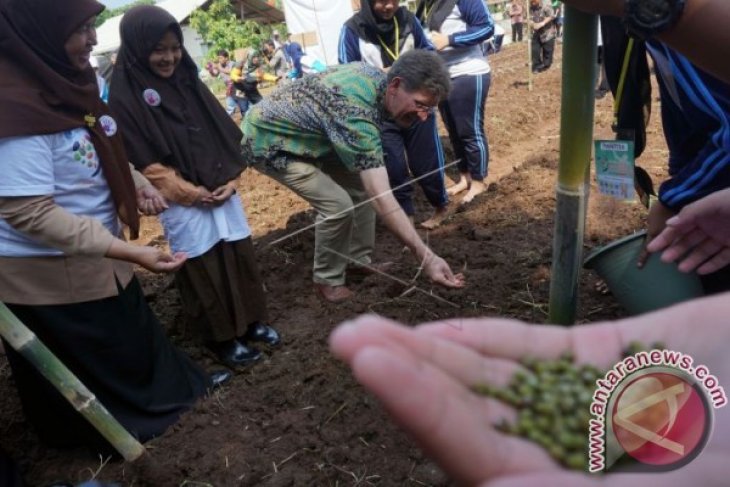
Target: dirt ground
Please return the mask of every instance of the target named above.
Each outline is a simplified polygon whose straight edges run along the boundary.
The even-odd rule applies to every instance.
[[[538,322],[546,321],[559,138],[560,48],[553,69],[534,78],[534,91],[528,91],[525,45],[512,45],[492,57],[493,81],[488,100],[486,122],[491,152],[489,191],[466,207],[458,210],[441,228],[423,235],[434,249],[468,278],[464,290],[449,291],[433,287],[422,278],[416,280],[417,290],[403,293],[410,287],[377,275],[352,286],[357,298],[338,307],[320,302],[311,291],[312,232],[307,230],[274,245],[273,241],[310,224],[314,216],[306,204],[287,190],[252,170],[245,171],[240,186],[254,235],[268,296],[272,323],[282,332],[284,344],[256,365],[237,374],[231,383],[201,402],[164,436],[148,443],[151,465],[125,464],[117,460],[96,458],[85,450],[59,451],[42,446],[24,419],[5,358],[0,356],[0,446],[19,462],[29,486],[42,486],[59,479],[77,482],[94,478],[119,482],[122,486],[353,485],[448,485],[448,478],[386,417],[376,401],[357,385],[346,368],[328,353],[327,336],[338,323],[362,313],[378,313],[409,324],[463,316],[503,316]],[[640,205],[613,202],[593,192],[587,224],[586,249],[643,228],[645,212]],[[139,272],[152,305],[175,342],[209,370],[216,366],[186,334],[178,296],[168,277]],[[623,314],[613,298],[593,291],[596,276],[586,271],[581,280],[579,322],[593,322]],[[417,262],[380,227],[375,259],[397,262],[394,276],[409,283],[416,274]],[[658,106],[654,106],[647,150],[640,163],[660,181],[667,154],[658,119]],[[597,102],[597,137],[611,138],[611,95]],[[165,245],[157,221],[145,217],[142,244]],[[428,205],[419,197],[417,220],[428,218]]]

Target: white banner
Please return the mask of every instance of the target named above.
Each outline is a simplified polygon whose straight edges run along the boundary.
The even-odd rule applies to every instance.
[[[299,42],[306,53],[322,60],[328,65],[338,64],[338,43],[341,26],[353,15],[351,0],[284,0],[284,10],[288,32],[292,35],[292,41]]]

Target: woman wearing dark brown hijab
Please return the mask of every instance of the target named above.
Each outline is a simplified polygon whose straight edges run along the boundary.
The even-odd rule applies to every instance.
[[[210,378],[168,342],[157,320],[148,307],[132,270],[132,262],[155,272],[173,271],[184,262],[185,255],[170,256],[151,247],[132,245],[124,241],[120,219],[128,225],[132,238],[136,238],[139,224],[137,205],[148,213],[160,212],[166,203],[141,175],[132,176],[116,123],[99,99],[89,55],[96,40],[95,17],[105,7],[93,0],[0,0],[0,219],[0,299],[64,362],[130,432],[143,441],[163,433],[211,384]],[[43,440],[57,446],[86,445],[106,451],[107,443],[26,360],[6,345],[5,349],[27,418]]]
[[[241,132],[206,86],[199,80],[196,66],[182,45],[182,33],[179,24],[167,11],[155,6],[137,6],[127,12],[120,23],[121,44],[111,82],[110,105],[119,122],[130,161],[160,190],[169,203],[169,208],[159,215],[172,250],[186,253],[188,259],[175,276],[188,319],[220,361],[231,367],[244,366],[259,359],[261,353],[247,344],[253,340],[276,346],[280,341],[278,333],[267,324],[266,300],[254,253],[249,226],[239,197],[235,195],[237,179],[245,167],[240,148]]]

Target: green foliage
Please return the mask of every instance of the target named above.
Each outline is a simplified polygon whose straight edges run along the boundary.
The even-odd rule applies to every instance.
[[[203,80],[205,85],[209,88],[209,90],[217,96],[225,94],[226,87],[225,82],[220,78],[207,77]]]
[[[104,22],[110,18],[123,14],[130,9],[135,6],[142,5],[154,5],[156,0],[138,0],[130,4],[113,9],[106,9],[100,13],[97,17],[95,27],[101,26]]]
[[[237,18],[236,13],[229,0],[213,0],[206,10],[198,9],[190,16],[190,24],[208,44],[210,58],[215,57],[215,53],[220,49],[224,49],[232,53],[235,49],[248,47],[259,48],[264,41],[271,38],[271,34],[274,29],[278,30],[282,38],[286,38],[286,26],[282,24],[261,24],[248,20],[241,21]]]

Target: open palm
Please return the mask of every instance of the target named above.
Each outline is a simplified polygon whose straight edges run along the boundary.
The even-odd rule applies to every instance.
[[[330,343],[333,353],[350,365],[357,380],[377,396],[391,415],[448,474],[462,485],[515,486],[581,486],[586,485],[647,486],[648,474],[613,474],[596,476],[565,470],[552,460],[546,452],[532,442],[500,433],[492,427],[503,418],[514,419],[515,412],[498,401],[473,394],[471,387],[477,384],[506,385],[519,366],[520,357],[556,358],[566,350],[572,350],[578,363],[590,363],[607,370],[620,360],[622,351],[632,340],[647,343],[662,341],[667,347],[693,356],[696,362],[704,363],[721,382],[730,378],[730,359],[724,347],[730,338],[730,329],[722,319],[730,310],[730,300],[717,297],[692,302],[651,314],[618,322],[563,328],[496,319],[450,320],[408,328],[375,316],[365,316],[339,327],[331,336]],[[684,468],[661,476],[662,485],[723,485],[727,478],[727,457],[730,452],[730,416],[725,408],[716,410],[715,430],[709,444],[700,456]]]
[[[679,269],[685,272],[696,270],[701,274],[714,272],[730,264],[730,204],[730,188],[711,194],[684,207],[677,216],[668,220],[666,227],[659,235],[650,242],[648,249],[653,252],[662,251],[662,261],[679,261]]]

